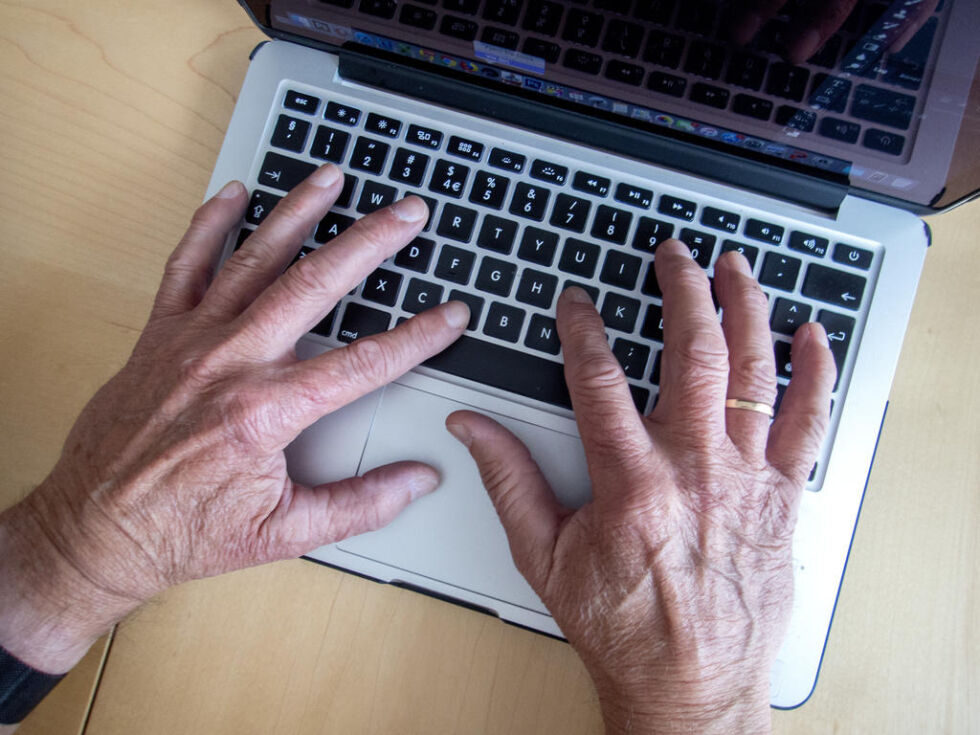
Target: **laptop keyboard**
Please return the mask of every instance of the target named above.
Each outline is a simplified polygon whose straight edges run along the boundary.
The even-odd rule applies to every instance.
[[[428,368],[563,409],[571,409],[555,322],[557,294],[573,283],[590,293],[606,325],[612,350],[625,371],[638,410],[648,412],[657,400],[663,342],[662,295],[652,263],[658,244],[671,236],[681,239],[711,278],[713,261],[723,252],[736,249],[744,254],[769,297],[780,401],[791,374],[790,340],[798,325],[814,319],[825,326],[840,376],[834,395],[835,412],[843,396],[860,313],[871,299],[876,250],[820,230],[801,228],[780,217],[634,177],[516,145],[442,129],[438,122],[368,109],[284,82],[269,122],[267,144],[260,150],[251,198],[236,249],[288,191],[326,160],[345,169],[343,193],[296,258],[301,258],[347,229],[357,218],[412,193],[429,204],[430,218],[420,236],[379,267],[312,330],[333,346],[384,331],[431,306],[453,299],[467,302],[472,313],[468,329],[455,345],[424,363]]]

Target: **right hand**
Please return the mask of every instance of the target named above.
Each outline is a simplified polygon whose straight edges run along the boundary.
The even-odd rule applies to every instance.
[[[799,328],[792,345],[794,376],[773,424],[761,413],[724,407],[726,395],[772,404],[777,392],[766,298],[741,254],[723,254],[716,266],[716,284],[725,322],[719,325],[706,276],[682,243],[670,239],[659,246],[654,265],[663,290],[664,346],[660,401],[648,417],[637,414],[622,370],[609,348],[602,320],[583,290],[568,289],[558,303],[557,323],[565,358],[565,372],[592,481],[593,499],[575,512],[561,507],[528,450],[511,433],[487,417],[463,410],[447,417],[447,428],[469,448],[508,536],[514,561],[583,659],[595,683],[609,732],[759,732],[769,729],[768,675],[787,625],[792,594],[791,542],[800,495],[826,432],[835,367],[822,326],[810,323]]]

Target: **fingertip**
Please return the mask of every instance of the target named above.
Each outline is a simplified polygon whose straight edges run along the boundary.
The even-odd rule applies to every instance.
[[[415,466],[413,472],[407,479],[405,485],[412,500],[419,498],[436,490],[441,483],[441,476],[437,470],[429,465],[420,463],[413,463]]]
[[[588,293],[583,288],[572,285],[564,289],[559,298],[569,303],[592,304],[592,300]]]
[[[429,216],[428,207],[424,201],[418,196],[411,195],[393,203],[390,207],[391,213],[399,220],[405,222],[417,222],[423,220]]]
[[[469,324],[471,314],[468,305],[461,301],[450,301],[442,306],[442,314],[444,319],[449,327],[457,331],[461,332],[466,329]]]
[[[227,183],[214,195],[213,199],[234,199],[239,198],[246,194],[246,190],[244,184],[237,180],[232,180]]]
[[[462,421],[461,417],[457,415],[459,411],[447,417],[445,425],[448,432],[458,441],[468,449],[472,446],[473,438],[468,426]]]

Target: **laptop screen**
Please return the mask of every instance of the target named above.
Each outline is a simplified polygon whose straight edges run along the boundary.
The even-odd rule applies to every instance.
[[[354,45],[479,81],[485,86],[649,130],[651,134],[684,139],[817,178],[848,181],[852,187],[917,206],[942,209],[980,190],[980,84],[973,84],[980,50],[980,4],[971,0],[731,0],[369,0],[243,0],[257,19],[272,31],[310,39],[335,47]]]

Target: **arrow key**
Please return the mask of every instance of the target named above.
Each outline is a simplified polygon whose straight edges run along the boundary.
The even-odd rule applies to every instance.
[[[856,310],[860,307],[867,280],[862,276],[837,270],[816,264],[811,264],[807,270],[802,289],[803,294],[809,297],[852,310]]]
[[[772,331],[785,335],[792,336],[800,325],[809,321],[812,310],[810,306],[784,298],[777,298],[774,307],[770,322]]]
[[[854,318],[828,311],[822,310],[818,313],[817,321],[824,326],[828,337],[829,346],[834,357],[838,373],[834,388],[836,390],[845,361],[856,323]]]

